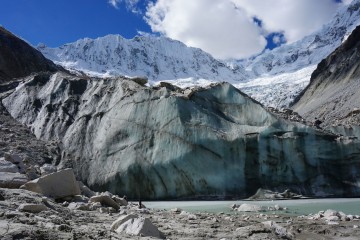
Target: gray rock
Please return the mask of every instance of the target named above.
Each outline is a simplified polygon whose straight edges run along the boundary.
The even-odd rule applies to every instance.
[[[89,208],[89,209],[93,211],[94,210],[96,210],[102,207],[101,203],[99,202],[91,202]]]
[[[18,173],[5,172],[1,172],[0,175],[0,187],[3,188],[18,188],[29,181],[26,175]]]
[[[339,216],[339,215],[338,211],[330,209],[329,209],[327,210],[323,213],[324,218],[325,217]]]
[[[178,208],[174,208],[170,210],[170,211],[174,213],[178,213],[178,214],[182,212],[182,209]]]
[[[96,193],[94,192],[83,183],[84,182],[78,181],[79,186],[81,193],[82,194],[87,197],[89,198],[96,195]]]
[[[121,206],[126,206],[128,205],[128,201],[126,199],[118,197],[119,196],[113,196],[112,199]]]
[[[11,162],[15,164],[19,164],[23,162],[23,160],[19,155],[15,154],[5,153],[4,156],[5,160]]]
[[[4,156],[5,160],[14,164],[17,166],[20,173],[25,173],[25,165],[24,165],[22,157],[17,154],[15,154],[5,153]]]
[[[235,210],[241,205],[236,204],[232,204],[231,207],[234,211]]]
[[[246,203],[242,204],[237,208],[237,211],[242,212],[260,212],[265,211],[266,208],[265,207],[253,204],[244,204]]]
[[[72,169],[65,169],[60,171],[46,175],[34,180],[28,182],[20,188],[43,194],[44,195],[55,199],[78,195],[80,194],[79,186],[76,180]]]
[[[110,228],[113,232],[114,231],[121,225],[125,222],[131,219],[134,219],[138,217],[139,216],[135,215],[129,214],[131,215],[127,215],[121,216],[111,224]]]
[[[337,216],[324,216],[324,218],[322,219],[329,221],[338,221],[341,219]]]
[[[276,235],[278,235],[280,238],[291,239],[293,238],[293,235],[289,232],[288,232],[286,228],[285,228],[273,221],[266,221],[261,223],[268,228],[274,231],[275,231]]]
[[[6,160],[4,159],[6,158],[0,158],[0,172],[16,173],[20,171],[19,170],[17,166],[11,162]]]
[[[79,202],[71,202],[67,207],[72,210],[76,210],[89,211],[90,209],[89,205],[87,203]]]
[[[137,83],[142,86],[143,86],[148,83],[148,79],[147,77],[135,76],[136,77],[132,77],[129,79]]]
[[[51,164],[44,164],[44,165],[40,167],[40,168],[41,175],[46,175],[51,173],[55,173],[57,171],[57,167]]]
[[[98,202],[102,204],[103,205],[111,207],[117,210],[121,209],[120,208],[120,205],[111,198],[110,196],[106,195],[97,195],[99,196],[94,196],[89,199],[89,202]]]
[[[147,218],[140,217],[136,218],[131,217],[116,228],[116,232],[121,234],[124,233],[135,236],[137,236],[152,237],[161,239],[165,238],[163,234],[159,231],[157,227],[151,223],[151,221]]]
[[[45,205],[41,204],[21,204],[18,208],[19,211],[34,213],[37,213],[48,210],[48,209]]]

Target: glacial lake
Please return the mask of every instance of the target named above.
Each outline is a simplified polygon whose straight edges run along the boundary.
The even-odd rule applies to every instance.
[[[233,203],[238,204],[246,203],[264,206],[271,206],[278,205],[282,207],[286,207],[287,211],[270,211],[264,213],[283,213],[291,215],[306,215],[312,213],[316,213],[322,210],[331,209],[344,212],[346,214],[360,215],[360,198],[334,198],[330,199],[310,199],[288,200],[260,201],[243,201],[239,200],[229,201],[163,201],[143,202],[144,205],[149,208],[170,210],[168,209],[179,208],[185,211],[196,213],[196,212],[209,213],[217,213],[221,212],[228,213],[237,213],[241,214],[243,213],[233,211],[230,207]]]

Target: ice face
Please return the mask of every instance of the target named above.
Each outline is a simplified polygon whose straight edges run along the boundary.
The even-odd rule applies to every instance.
[[[337,139],[337,136],[325,133],[301,124],[280,119],[266,110],[259,104],[228,83],[217,84],[204,88],[179,90],[171,90],[165,87],[146,87],[125,79],[83,79],[62,73],[51,75],[44,75],[40,77],[30,77],[2,102],[14,118],[32,128],[37,137],[47,140],[59,139],[63,146],[64,152],[60,166],[73,167],[79,179],[99,190],[105,189],[134,198],[153,199],[173,199],[187,197],[227,197],[232,196],[245,197],[254,194],[259,187],[275,189],[293,188],[304,195],[320,195],[355,196],[360,193],[357,184],[360,159],[359,141],[355,139]]]

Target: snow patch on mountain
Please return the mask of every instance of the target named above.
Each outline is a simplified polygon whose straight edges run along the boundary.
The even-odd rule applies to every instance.
[[[284,108],[288,107],[295,98],[309,83],[311,76],[312,72],[316,69],[316,64],[299,70],[294,72],[280,74],[273,76],[264,76],[260,77],[248,82],[234,84],[234,86],[240,89],[247,94],[256,100],[260,102],[266,106],[278,108]]]

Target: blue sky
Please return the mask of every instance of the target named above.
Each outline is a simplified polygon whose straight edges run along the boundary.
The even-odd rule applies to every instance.
[[[329,21],[338,8],[349,3],[352,0],[343,0],[346,4],[338,0],[62,0],[58,1],[48,0],[1,0],[0,17],[0,24],[12,32],[36,46],[39,42],[51,47],[55,47],[87,37],[92,38],[100,37],[109,34],[119,34],[127,38],[132,38],[140,32],[160,34],[183,42],[189,46],[198,47],[221,59],[248,57],[259,53],[267,48],[272,48],[287,42],[293,42],[318,29],[325,23]]]
[[[127,38],[131,38],[136,35],[138,31],[151,32],[150,27],[143,19],[141,15],[132,13],[131,10],[127,10],[124,4],[120,4],[117,10],[105,0],[62,0],[58,1],[48,0],[1,0],[0,17],[0,24],[12,32],[28,41],[34,45],[36,45],[40,42],[52,47],[54,47],[86,37],[94,38],[104,36],[108,34],[120,34]]]

